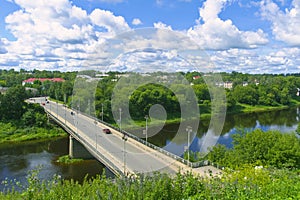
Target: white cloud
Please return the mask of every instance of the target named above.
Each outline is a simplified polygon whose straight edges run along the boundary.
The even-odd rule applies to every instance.
[[[231,20],[222,20],[218,16],[230,0],[207,0],[199,10],[200,17],[197,22],[198,24],[188,30],[187,34],[197,42],[201,46],[206,49],[213,49],[218,50],[218,49],[241,48],[256,48],[257,46],[266,44],[268,41],[266,34],[262,30],[258,29],[256,32],[250,31],[241,31],[233,24]]]
[[[112,12],[104,10],[96,9],[90,14],[91,21],[98,26],[106,28],[108,31],[109,32],[121,33],[122,32],[129,31],[130,29],[124,18],[121,16],[115,16]]]
[[[299,71],[298,66],[300,66],[300,49],[295,47],[295,48],[272,49],[268,49],[265,53],[258,49],[233,49],[221,51],[216,51],[211,54],[211,58],[215,66],[218,71],[225,71],[229,72],[233,71],[237,71],[245,73],[298,73]]]
[[[142,21],[140,19],[136,18],[135,18],[132,20],[132,24],[135,25],[141,25],[142,23]]]
[[[7,52],[6,48],[5,47],[5,41],[7,41],[3,38],[0,38],[0,54],[6,54]]]
[[[8,41],[4,42],[1,40],[5,47],[0,47],[0,58],[1,66],[5,66],[12,67],[14,64],[16,68],[34,69],[33,68],[43,69],[66,70],[77,70],[86,66],[92,63],[91,67],[99,66],[105,59],[105,40],[120,32],[131,30],[122,16],[115,16],[112,12],[98,9],[96,9],[89,15],[85,10],[73,5],[69,0],[53,0],[49,1],[41,0],[30,1],[24,0],[15,0],[15,3],[19,5],[21,9],[12,13],[6,17],[7,28],[15,37],[17,41]],[[1,56],[1,52],[6,53],[5,56]]]
[[[270,0],[264,0],[260,2],[261,10],[261,14],[263,18],[269,20],[272,24],[272,32],[273,34],[277,40],[282,41],[290,45],[295,46],[300,46],[300,1],[298,0],[293,0],[291,4],[291,8],[286,8],[284,11],[280,9],[278,5],[272,1]]]
[[[165,29],[172,30],[172,27],[165,24],[161,22],[157,22],[153,24],[154,28],[161,29]]]

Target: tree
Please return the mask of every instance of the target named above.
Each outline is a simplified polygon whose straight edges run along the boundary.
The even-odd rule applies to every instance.
[[[25,111],[25,99],[27,98],[27,94],[24,87],[20,85],[17,85],[19,86],[9,88],[6,93],[2,99],[0,107],[2,107],[2,118],[8,120],[19,120]]]
[[[257,105],[258,101],[258,93],[254,86],[250,85],[246,86],[239,85],[235,87],[233,93],[233,97],[237,102],[252,105]]]

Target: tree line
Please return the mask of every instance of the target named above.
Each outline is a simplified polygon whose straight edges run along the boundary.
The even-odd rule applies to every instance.
[[[211,113],[211,99],[214,98],[210,87],[206,84],[206,80],[215,74],[211,73],[205,74],[197,72],[179,73],[168,73],[157,72],[146,76],[135,74],[132,80],[129,79],[124,82],[124,86],[117,88],[119,95],[127,95],[121,98],[122,100],[127,99],[129,102],[131,113],[134,119],[142,119],[149,111],[150,105],[159,104],[163,105],[173,118],[179,117],[181,112],[179,102],[189,102],[191,99],[191,94],[188,88],[192,88],[197,98],[201,113]],[[108,75],[97,81],[97,86],[94,91],[88,85],[76,91],[78,99],[72,99],[73,90],[75,82],[85,82],[90,81],[84,78],[76,78],[77,72],[40,71],[36,70],[28,71],[22,70],[19,72],[12,70],[0,70],[0,86],[5,87],[11,87],[19,85],[27,78],[64,78],[65,82],[58,82],[44,81],[46,82],[35,81],[34,84],[28,84],[24,86],[36,89],[34,92],[29,90],[29,96],[50,96],[51,98],[59,100],[74,108],[80,108],[81,111],[91,113],[91,109],[98,118],[104,117],[105,121],[113,122],[113,116],[114,108],[110,107],[113,93],[116,89],[117,81],[123,73],[113,72],[109,72]],[[239,111],[246,106],[269,106],[273,107],[294,105],[300,100],[298,91],[300,87],[300,78],[299,74],[280,75],[262,74],[255,74],[255,75],[233,72],[231,73],[221,73],[223,81],[231,84],[232,88],[225,88],[226,92],[226,103],[228,111]],[[155,82],[145,84],[141,84],[149,76],[156,77]],[[91,70],[84,72],[94,79],[98,72]],[[86,97],[92,94],[96,95],[92,97],[94,102],[89,102]],[[126,93],[134,87],[134,92],[128,96]],[[183,81],[188,80],[188,85]],[[11,115],[19,115],[12,112]],[[181,80],[183,76],[185,80]],[[122,104],[120,101],[116,103]],[[224,86],[217,86],[221,88]]]

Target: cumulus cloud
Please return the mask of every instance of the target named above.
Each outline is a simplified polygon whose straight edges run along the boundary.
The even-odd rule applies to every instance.
[[[218,16],[222,10],[231,0],[207,0],[199,10],[200,17],[196,25],[188,30],[187,34],[197,42],[201,46],[206,49],[212,49],[217,50],[221,49],[238,48],[255,48],[268,42],[266,34],[259,28],[256,32],[252,31],[241,31],[233,24],[231,20],[223,20]]]
[[[277,4],[270,0],[263,0],[260,4],[261,10],[261,14],[263,18],[269,20],[272,24],[272,32],[276,39],[280,41],[282,41],[290,45],[295,46],[300,46],[300,1],[298,0],[293,0],[290,8],[286,8],[285,10],[281,10]]]
[[[5,47],[5,41],[7,41],[3,38],[1,38],[0,43],[0,54],[6,54],[7,52],[6,48]]]
[[[300,65],[300,52],[299,48],[293,47],[295,48],[287,48],[270,50],[264,54],[258,49],[232,49],[221,51],[216,51],[211,54],[211,58],[216,67],[217,71],[225,71],[229,72],[233,71],[237,71],[245,73],[298,73]]]
[[[132,24],[135,25],[141,25],[142,23],[142,21],[140,19],[136,18],[135,18],[132,20]]]
[[[119,33],[127,31],[131,30],[130,29],[124,18],[121,16],[115,16],[112,12],[104,10],[99,9],[95,9],[90,15],[90,18],[93,23],[98,26],[107,29],[108,32],[115,32]]]
[[[69,0],[53,0],[49,1],[39,0],[32,1],[22,0],[13,1],[21,8],[6,17],[5,21],[7,25],[6,28],[13,34],[16,39],[15,41],[10,41],[5,43],[5,48],[0,49],[1,53],[6,53],[10,55],[5,58],[0,58],[3,66],[11,66],[12,63],[16,64],[16,68],[34,69],[32,68],[47,69],[74,70],[87,65],[89,59],[95,59],[100,62],[94,62],[94,66],[99,66],[104,58],[99,57],[99,51],[105,51],[105,42],[106,38],[110,38],[120,32],[131,30],[130,29],[124,18],[120,16],[115,16],[112,12],[98,9],[93,10],[89,15],[85,10],[73,5]],[[13,62],[18,59],[21,62]],[[100,55],[106,55],[104,52]]]

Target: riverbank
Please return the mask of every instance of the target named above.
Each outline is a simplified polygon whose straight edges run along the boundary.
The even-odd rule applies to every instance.
[[[44,128],[40,127],[24,127],[16,125],[17,123],[18,122],[0,122],[0,145],[5,144],[18,143],[30,141],[39,141],[48,140],[54,138],[66,137],[68,135],[59,127],[54,127],[56,126]]]
[[[281,110],[283,110],[291,108],[300,106],[300,102],[295,100],[293,100],[291,105],[286,106],[288,105],[267,106],[261,105],[253,106],[245,104],[240,104],[238,103],[233,109],[229,110],[226,111],[226,115],[245,114],[255,113],[266,112]],[[154,126],[157,125],[164,123],[167,125],[179,123],[183,122],[181,118],[177,118],[167,119],[166,121],[156,120],[152,120],[149,117],[148,121],[148,125]],[[200,120],[210,120],[211,116],[210,110],[210,105],[200,105]],[[146,123],[145,119],[141,120],[135,120],[135,125],[128,124],[124,123],[122,125],[123,129],[128,129],[128,130],[136,128],[136,126],[142,127],[146,127]],[[112,124],[116,127],[118,127],[118,125],[116,124]]]

